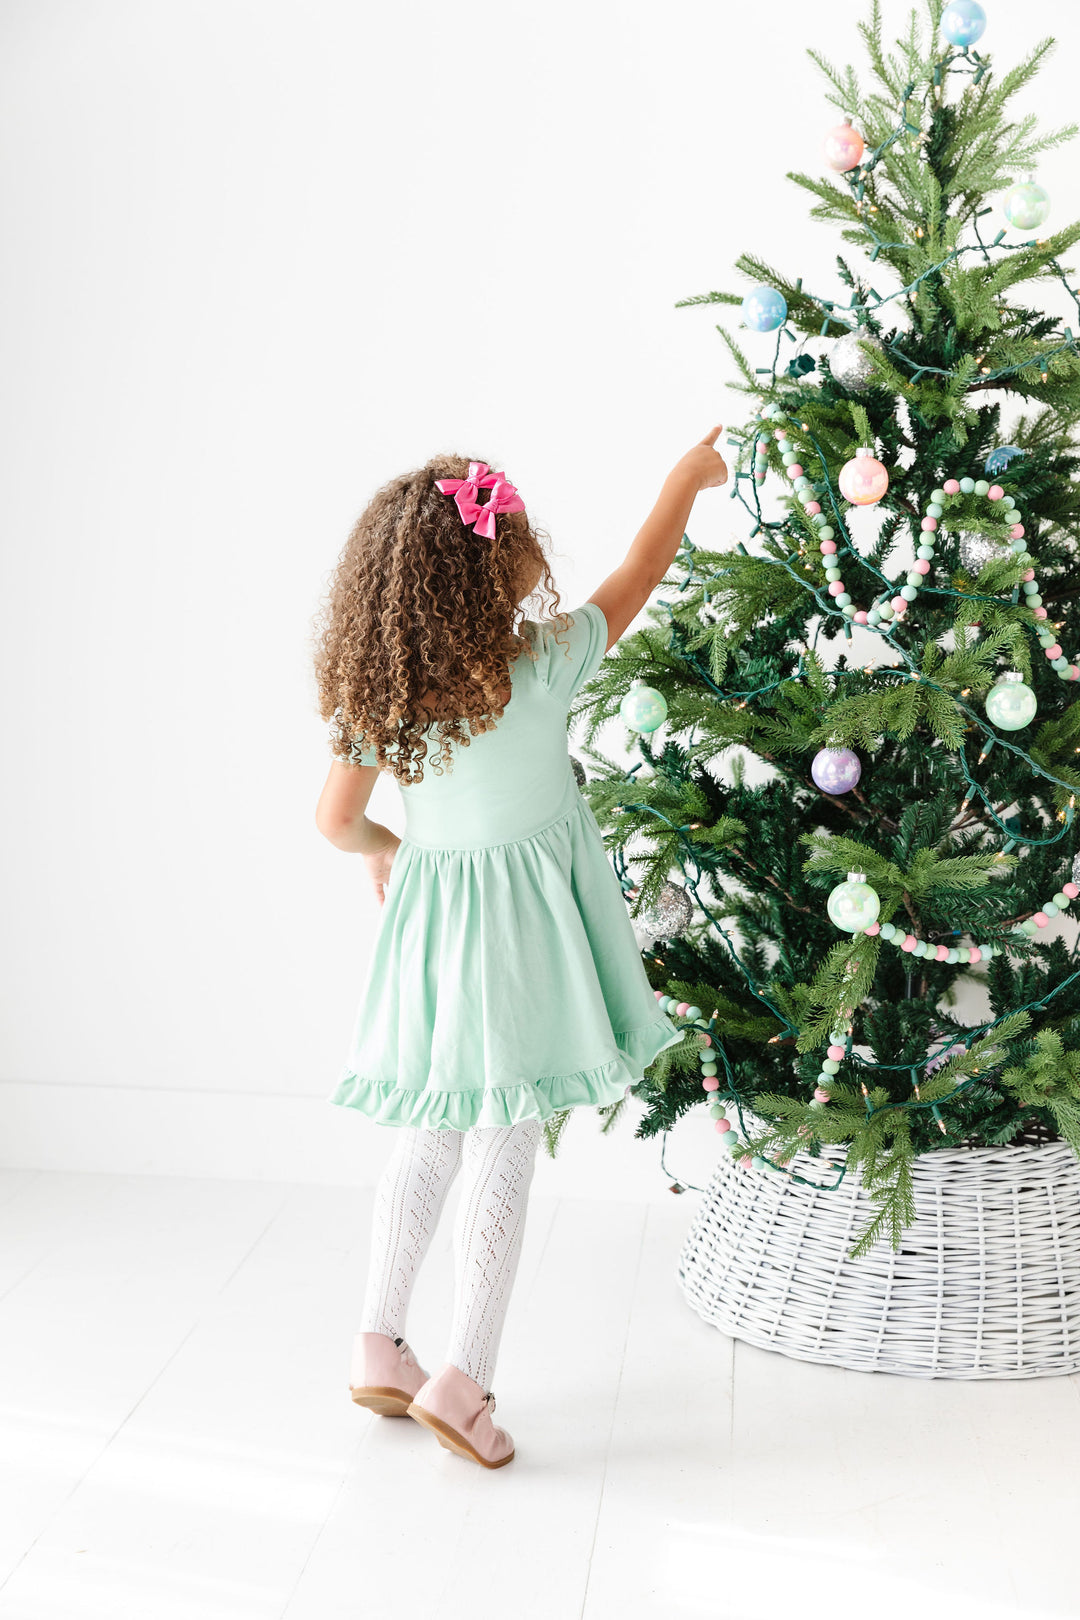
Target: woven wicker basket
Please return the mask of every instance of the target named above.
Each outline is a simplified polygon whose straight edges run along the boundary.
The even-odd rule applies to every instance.
[[[935,1378],[1027,1378],[1080,1370],[1080,1162],[1064,1141],[1030,1145],[937,1151],[917,1156],[913,1175],[917,1220],[904,1231],[898,1253],[885,1235],[859,1260],[847,1254],[875,1210],[856,1173],[848,1173],[834,1190],[818,1191],[770,1170],[741,1169],[722,1153],[680,1254],[678,1276],[689,1303],[698,1314],[735,1338],[794,1357],[856,1369]],[[826,1148],[818,1160],[798,1153],[791,1168],[815,1180],[835,1181],[831,1166],[843,1163],[844,1149]]]

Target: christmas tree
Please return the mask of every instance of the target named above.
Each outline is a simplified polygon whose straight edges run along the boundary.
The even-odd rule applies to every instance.
[[[1002,77],[976,48],[987,19],[974,0],[930,0],[888,51],[877,3],[861,26],[872,88],[810,51],[844,120],[825,136],[824,174],[788,173],[853,251],[837,255],[837,286],[828,297],[748,253],[735,261],[750,290],[708,292],[677,305],[736,305],[746,335],[718,327],[747,400],[746,424],[729,430],[730,492],[741,525],[728,550],[684,542],[642,629],[622,639],[574,706],[592,768],[585,788],[647,946],[642,957],[661,1006],[686,1031],[633,1090],[648,1104],[636,1134],[650,1137],[703,1103],[717,1120],[717,1144],[749,1175],[788,1175],[828,1187],[858,1166],[874,1212],[850,1253],[888,1239],[896,1249],[914,1216],[911,1175],[914,1154],[1062,1137],[1080,1154],[1080,959],[1050,920],[1080,913],[1080,833],[1073,810],[1080,785],[1080,581],[1074,569],[1080,502],[1074,434],[1080,410],[1080,351],[1069,324],[1080,304],[1064,255],[1080,236],[1080,223],[1040,236],[1051,202],[1032,174],[1037,155],[1076,134],[1075,126],[1040,136],[1032,116],[1010,121],[1009,104],[1053,49],[1048,38]],[[621,716],[637,756],[629,769],[597,749],[599,728]],[[1024,290],[1054,294],[1065,318],[1029,306]],[[839,1167],[820,1153],[835,1144],[847,1155]]]

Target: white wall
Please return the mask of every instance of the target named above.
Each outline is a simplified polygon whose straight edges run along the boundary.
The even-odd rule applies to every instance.
[[[729,267],[747,249],[834,293],[835,232],[807,221],[808,199],[783,177],[787,169],[820,170],[820,135],[837,117],[803,48],[816,42],[832,59],[862,61],[854,30],[864,5],[776,0],[768,11],[688,0],[672,5],[354,5],[341,0],[8,1],[1,20],[2,319],[5,733],[2,1156],[10,1164],[345,1179],[369,1177],[386,1152],[385,1132],[324,1102],[340,1067],[375,914],[360,867],[319,839],[311,817],[328,758],[309,673],[309,623],[326,576],[355,516],[380,482],[439,450],[454,449],[504,465],[554,539],[558,579],[568,606],[588,595],[631,540],[671,462],[713,422],[742,415],[711,309],[674,310],[676,298],[741,282]],[[540,1169],[547,1186],[633,1197],[667,1196],[655,1145],[597,1138],[591,1116],[574,1120],[562,1162]],[[1024,102],[1048,127],[1070,117],[1078,17],[1060,10],[1052,19],[1062,46]],[[1026,7],[995,5],[985,44],[1009,64],[1038,37]],[[713,545],[745,532],[725,492],[703,495],[691,534]],[[1057,225],[1077,212],[1074,145],[1043,163]],[[704,1172],[715,1142],[697,1116],[681,1128],[683,1173]],[[381,782],[372,810],[400,826],[396,789]],[[764,365],[770,339],[749,340]]]

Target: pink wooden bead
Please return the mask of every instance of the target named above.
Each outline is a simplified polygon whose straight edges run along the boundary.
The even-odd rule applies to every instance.
[[[872,937],[877,935],[880,931],[880,924],[875,922],[864,930],[863,929],[864,934]]]
[[[1011,528],[1009,532],[1012,539],[1019,539],[1024,537],[1025,533],[1025,529],[1023,523],[1016,523]]]
[[[658,1002],[665,993],[659,989],[654,992],[654,997]]]
[[[922,518],[920,526],[923,531],[930,532],[936,531],[938,527],[938,520],[932,516],[927,516]]]
[[[830,555],[836,552],[837,548],[836,543],[830,540],[825,540],[821,542],[820,548],[823,555]]]
[[[830,1060],[837,1061],[843,1060],[845,1053],[845,1048],[837,1045],[830,1045],[827,1050],[827,1055]]]
[[[703,1032],[698,1034],[698,1044],[703,1047],[711,1047],[712,1043],[712,1036],[705,1032]]]
[[[1062,885],[1062,892],[1066,894],[1071,900],[1080,897],[1080,886],[1073,882],[1069,881]]]
[[[802,1137],[805,1137],[809,1135],[809,1127],[805,1125],[801,1125],[797,1130],[797,1134]]]
[[[811,501],[805,505],[804,509],[807,515],[813,516],[820,513],[822,509],[820,503],[816,501]]]
[[[1033,914],[1033,919],[1039,928],[1047,926],[1050,920],[1048,916],[1040,910]]]
[[[816,1087],[814,1093],[814,1099],[821,1102],[827,1102],[830,1098],[831,1094],[827,1091],[820,1087]]]
[[[1070,665],[1069,667],[1068,676],[1071,681],[1074,681],[1080,678],[1080,666]]]
[[[864,625],[868,623],[868,613],[863,610],[858,610],[854,616],[855,622]]]
[[[802,465],[796,462],[790,465],[787,469],[787,476],[793,480],[803,475],[804,471]]]
[[[936,949],[936,961],[941,962],[946,961],[948,956],[948,948],[944,945],[939,945]]]
[[[906,612],[909,604],[906,599],[898,595],[891,600],[891,605],[895,613],[902,614]]]
[[[1062,650],[1060,644],[1054,643],[1044,649],[1046,658],[1051,660],[1062,657]]]
[[[913,570],[923,575],[929,574],[931,567],[930,561],[926,559],[916,559],[912,566]]]
[[[994,484],[987,493],[987,498],[992,501],[996,501],[1002,499],[1004,495],[1004,490],[1001,486]]]
[[[702,1088],[709,1092],[719,1089],[719,1079],[715,1076],[705,1076],[702,1080]]]
[[[726,1119],[720,1119],[715,1122],[715,1128],[717,1132],[723,1134],[731,1129],[731,1123]]]
[[[1033,610],[1034,614],[1037,619],[1045,620],[1048,616],[1048,611],[1045,607],[1041,606]]]
[[[968,955],[969,957],[969,962],[974,963],[981,961],[982,955],[980,948],[976,946],[970,948]]]
[[[944,482],[943,487],[947,494],[954,494],[959,492],[960,488],[959,480],[952,478]]]
[[[742,1168],[747,1169],[751,1168],[752,1160],[749,1155],[744,1155],[737,1161]]]
[[[689,1004],[685,1002],[681,1002],[677,1004],[676,1013],[679,1016],[685,1016],[689,1009]]]
[[[1028,582],[1034,580],[1035,576],[1034,569],[1027,569],[1022,575],[1022,582]]]
[[[845,592],[845,587],[843,581],[832,581],[828,587],[828,594],[835,597]]]
[[[902,943],[901,949],[905,952],[909,953],[914,951],[917,941],[916,937],[912,935],[906,935]]]

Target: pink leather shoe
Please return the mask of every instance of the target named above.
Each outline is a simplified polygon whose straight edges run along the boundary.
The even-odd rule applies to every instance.
[[[352,1400],[359,1405],[385,1416],[402,1416],[407,1414],[411,1400],[429,1377],[404,1339],[375,1332],[360,1332],[354,1339],[349,1389]]]
[[[513,1439],[507,1431],[493,1423],[491,1413],[495,1405],[493,1392],[483,1392],[479,1384],[452,1363],[446,1363],[420,1389],[407,1409],[408,1415],[431,1430],[444,1448],[489,1468],[497,1468],[509,1463],[515,1455]]]

